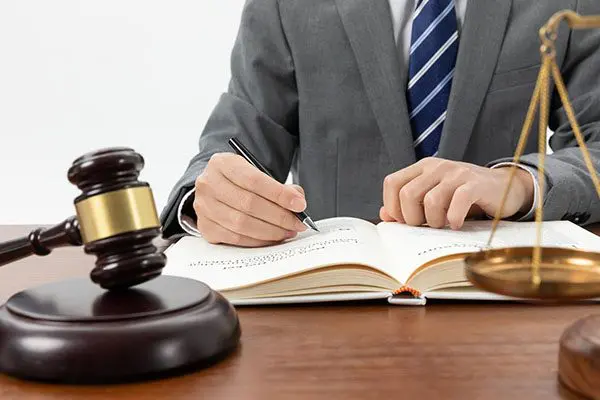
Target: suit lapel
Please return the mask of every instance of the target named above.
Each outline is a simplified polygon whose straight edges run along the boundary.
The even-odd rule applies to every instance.
[[[388,0],[336,0],[337,7],[352,48],[355,54],[364,85],[380,130],[395,168],[400,169],[414,162],[415,157],[405,95],[405,86],[402,82],[402,75],[397,48],[395,42],[391,17]]]
[[[439,157],[455,160],[461,160],[466,150],[476,121],[482,106],[498,60],[513,0],[469,0],[463,30],[461,35],[457,63],[448,108],[448,113],[439,148]]]

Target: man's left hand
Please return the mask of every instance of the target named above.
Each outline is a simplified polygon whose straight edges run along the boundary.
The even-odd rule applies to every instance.
[[[410,166],[387,176],[384,181],[383,190],[383,206],[380,211],[380,218],[384,221],[396,221],[415,226],[426,224],[435,228],[441,228],[449,224],[452,229],[460,229],[467,217],[482,217],[486,214],[492,216],[497,212],[512,168],[500,168],[492,169],[467,163],[434,158],[425,158]],[[529,173],[518,167],[501,218],[508,218],[520,212],[525,213],[532,207],[534,195],[534,183]]]

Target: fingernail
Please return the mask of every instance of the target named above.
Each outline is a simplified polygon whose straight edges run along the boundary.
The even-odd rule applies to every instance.
[[[289,231],[285,234],[286,239],[295,238],[293,237],[297,236],[297,232]]]
[[[291,202],[291,206],[294,210],[299,211],[301,211],[305,209],[306,207],[306,202],[303,197],[294,197]]]

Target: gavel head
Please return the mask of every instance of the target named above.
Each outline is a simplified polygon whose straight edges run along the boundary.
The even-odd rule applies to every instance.
[[[153,240],[160,235],[160,225],[152,192],[148,184],[137,179],[144,165],[143,157],[130,148],[119,147],[100,150],[83,155],[74,161],[68,172],[68,180],[83,192],[74,201],[78,221],[85,252],[96,256],[96,266],[91,273],[91,280],[106,289],[124,289],[144,282],[159,276],[166,262],[166,257],[153,245]]]

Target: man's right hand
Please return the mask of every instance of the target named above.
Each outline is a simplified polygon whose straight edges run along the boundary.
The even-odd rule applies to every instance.
[[[205,239],[211,243],[220,243],[246,247],[267,246],[294,237],[299,232],[306,230],[305,225],[292,213],[304,211],[306,204],[304,193],[301,187],[294,185],[284,185],[258,170],[243,158],[231,153],[220,153],[212,156],[203,173],[196,179],[194,207],[197,217],[197,228]]]

